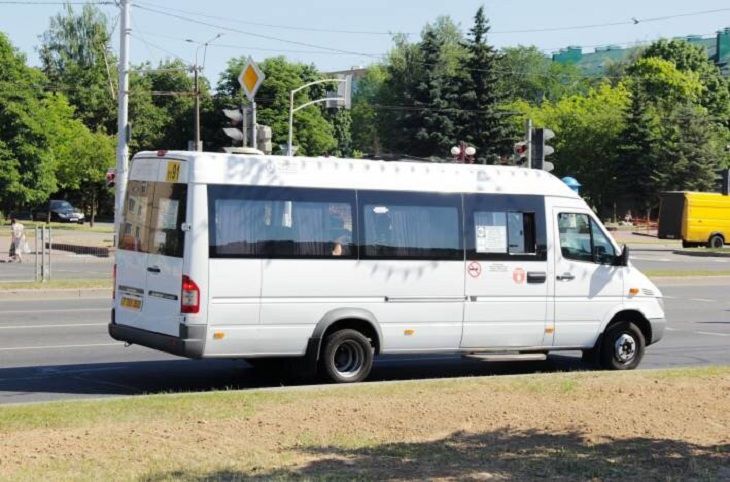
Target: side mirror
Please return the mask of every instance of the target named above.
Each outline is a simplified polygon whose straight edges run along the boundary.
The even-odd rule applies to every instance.
[[[616,265],[624,267],[628,266],[629,260],[629,255],[630,255],[628,246],[624,244],[623,248],[622,253],[618,256]]]

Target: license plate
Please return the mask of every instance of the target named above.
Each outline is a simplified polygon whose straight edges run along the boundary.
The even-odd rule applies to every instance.
[[[78,220],[78,218],[70,218],[68,219],[72,222],[77,222]]]
[[[134,298],[126,297],[122,297],[121,302],[122,307],[138,311],[141,309],[142,304],[142,300]]]

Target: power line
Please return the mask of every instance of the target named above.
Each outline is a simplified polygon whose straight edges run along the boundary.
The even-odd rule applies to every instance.
[[[730,11],[730,8],[719,8],[710,10],[698,11],[679,14],[642,18],[631,18],[631,20],[592,24],[557,27],[551,27],[527,29],[496,31],[490,31],[489,34],[506,34],[529,33],[564,31],[598,28],[627,25],[636,25],[642,23],[647,23],[667,20],[677,18],[704,15],[715,13]]]
[[[215,48],[217,47],[244,50],[248,50],[265,51],[277,53],[288,53],[311,54],[342,55],[353,55],[349,53],[344,53],[321,50],[305,50],[279,49],[255,47],[250,47],[239,45],[219,43],[209,44],[209,48]],[[163,38],[173,40],[180,42],[190,43],[191,39],[152,32],[135,29],[136,32],[149,36]],[[380,53],[372,53],[364,54],[362,55],[367,55],[373,57],[377,57],[387,55]],[[200,42],[192,41],[195,43],[202,43]]]
[[[275,29],[313,32],[364,35],[372,35],[391,36],[396,33],[402,33],[406,35],[416,35],[410,32],[373,31],[361,30],[325,29],[310,27],[306,27],[291,25],[282,25],[247,21],[228,17],[212,15],[200,12],[173,8],[165,6],[165,10],[216,20],[221,20],[234,23]],[[140,5],[158,7],[157,5],[141,2],[136,2]]]
[[[16,5],[39,6],[60,5],[58,6],[69,5],[117,5],[112,1],[103,1],[98,1],[0,1],[0,5]]]
[[[371,56],[360,52],[356,52],[313,44],[305,42],[294,41],[261,34],[257,34],[234,28],[194,19],[173,13],[160,10],[140,5],[134,4],[133,6],[136,8],[165,16],[176,18],[187,22],[201,25],[221,30],[238,33],[243,35],[295,45],[298,45],[317,49],[356,55],[361,56]]]

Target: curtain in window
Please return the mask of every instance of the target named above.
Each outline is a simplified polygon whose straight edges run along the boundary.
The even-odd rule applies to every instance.
[[[334,240],[326,239],[328,228],[328,204],[322,203],[295,202],[293,206],[292,221],[295,242],[293,254],[297,256],[332,256],[332,245]]]
[[[263,254],[264,246],[264,202],[220,199],[215,201],[215,210],[216,216],[215,220],[214,239],[218,254],[258,255]]]

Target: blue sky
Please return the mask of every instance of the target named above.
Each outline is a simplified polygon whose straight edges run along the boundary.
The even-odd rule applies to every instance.
[[[154,63],[167,57],[178,56],[189,62],[193,62],[196,46],[185,39],[203,42],[220,33],[224,34],[207,51],[206,75],[215,83],[227,60],[233,56],[250,55],[258,60],[281,53],[292,60],[313,63],[322,71],[338,70],[371,63],[392,46],[389,32],[408,32],[415,40],[423,26],[440,15],[449,15],[466,31],[478,6],[485,4],[493,32],[489,41],[498,46],[526,45],[533,44],[548,52],[570,45],[591,46],[649,41],[662,37],[713,34],[716,30],[730,25],[730,10],[708,14],[601,27],[562,29],[566,27],[629,22],[633,18],[644,19],[716,9],[730,8],[728,0],[699,0],[692,2],[673,0],[605,0],[601,2],[570,0],[491,0],[370,0],[366,2],[272,0],[266,1],[216,0],[133,0],[139,7],[132,10],[133,27],[132,54],[133,64],[149,60]],[[27,54],[31,64],[37,64],[36,48],[39,36],[48,27],[49,17],[62,8],[57,5],[9,5],[0,3],[0,30],[8,34],[14,45]],[[117,14],[116,6],[102,6],[113,21]],[[188,22],[168,14],[191,18],[208,25]],[[560,30],[511,33],[517,30],[553,29]],[[118,43],[118,29],[114,34],[115,50]],[[152,12],[142,7],[165,12],[169,15]],[[342,31],[369,32],[363,33],[347,33]]]

